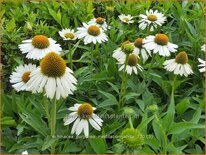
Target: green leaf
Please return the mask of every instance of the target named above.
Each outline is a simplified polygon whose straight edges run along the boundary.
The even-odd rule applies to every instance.
[[[110,100],[115,103],[118,104],[118,102],[115,96],[109,93],[102,91],[99,90],[100,93],[102,94]]]
[[[148,124],[148,122],[149,124],[151,120],[152,121],[154,117],[154,115],[150,117],[145,120],[141,119],[144,120],[138,125],[137,129],[140,131],[142,131]]]
[[[163,128],[161,123],[157,118],[153,120],[152,124],[154,132],[156,137],[160,143],[160,145],[164,148],[162,149],[166,149],[167,141],[167,137],[165,133],[164,128]]]
[[[105,154],[106,152],[106,145],[104,139],[100,138],[91,138],[93,139],[88,139],[91,146],[95,152],[101,154]]]
[[[105,100],[99,104],[98,103],[97,108],[102,108],[109,107],[113,105],[117,105],[117,103],[109,99],[107,99]]]
[[[168,131],[168,134],[179,134],[185,131],[185,130],[196,129],[194,128],[200,129],[204,129],[205,127],[205,126],[201,124],[197,124],[189,122],[182,122],[178,123],[174,123]]]
[[[15,24],[15,19],[13,18],[7,23],[6,28],[6,29],[9,33],[10,31],[11,33],[12,29],[13,31],[16,25]]]
[[[41,149],[41,151],[43,151],[50,147],[57,139],[55,138],[50,137],[52,136],[47,136],[45,139]]]
[[[119,95],[119,88],[115,85],[112,83],[108,81],[107,82]]]
[[[16,125],[16,124],[15,120],[11,117],[3,117],[2,119],[1,117],[1,121],[0,124],[3,125],[8,125],[12,126]]]
[[[188,104],[189,106],[190,102],[188,98],[186,98],[184,99],[176,105],[176,108],[177,114],[183,114],[188,108]]]

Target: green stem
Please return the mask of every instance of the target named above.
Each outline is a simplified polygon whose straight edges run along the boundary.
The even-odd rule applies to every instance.
[[[151,23],[147,28],[146,34],[148,35],[146,36],[150,35],[150,33]]]
[[[72,56],[72,50],[70,50],[71,47],[69,43],[68,44],[69,55],[70,59],[69,57],[70,67],[72,71],[73,69]]]
[[[174,99],[175,85],[175,81],[176,83],[177,76],[175,75],[172,85],[172,89],[171,96],[170,104],[174,103]]]
[[[56,99],[55,97],[52,101],[51,117],[51,124],[50,129],[51,127],[51,137],[54,138],[55,138],[55,134],[56,130],[55,132],[56,126]],[[54,154],[55,152],[55,144],[54,142],[51,146],[51,154]]]
[[[123,71],[122,80],[121,89],[119,95],[119,110],[124,104],[125,100],[124,96],[126,91],[127,79],[126,67],[128,63],[128,56],[130,55],[126,55],[126,58]]]
[[[130,114],[128,118],[130,127],[131,128],[133,129],[134,128],[133,125],[131,117],[131,116]]]

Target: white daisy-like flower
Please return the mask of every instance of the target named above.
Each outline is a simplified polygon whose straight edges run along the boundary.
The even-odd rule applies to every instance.
[[[137,74],[139,69],[141,71],[143,70],[142,66],[141,66],[138,64],[139,58],[137,54],[135,53],[130,53],[128,56],[128,62],[126,66],[126,70],[127,74],[131,75],[134,71],[135,74]],[[119,69],[119,71],[123,70],[125,66],[125,64],[126,58],[125,61],[119,61],[118,65],[119,63],[121,66]]]
[[[24,44],[20,44],[19,47],[23,54],[26,53],[27,53],[26,57],[30,59],[37,59],[37,60],[41,59],[48,53],[52,51],[54,51],[59,54],[59,53],[62,49],[59,44],[56,44],[56,41],[51,38],[49,38],[43,35],[37,35],[30,39],[22,41],[23,43]]]
[[[33,91],[34,93],[39,92],[45,91],[47,97],[51,99],[56,98],[57,100],[61,97],[66,98],[69,94],[73,94],[73,91],[76,90],[76,86],[77,82],[76,78],[72,75],[73,71],[69,68],[66,65],[65,61],[58,54],[54,52],[50,52],[40,61],[40,65],[36,70],[32,71],[30,75],[30,79],[28,82],[28,89]]]
[[[166,17],[161,13],[156,10],[155,11],[151,10],[147,11],[146,10],[146,15],[142,14],[138,15],[142,18],[139,22],[140,24],[139,23],[139,28],[143,30],[149,26],[150,26],[150,31],[154,31],[155,27],[156,29],[158,25],[160,26],[166,21]]]
[[[143,45],[143,40],[145,39],[141,38],[137,38],[134,43],[134,48],[135,46],[134,51],[134,52],[141,56],[141,57],[143,60],[144,63],[148,58],[150,55],[151,57],[151,51],[144,48]]]
[[[27,150],[24,151],[20,154],[24,155],[28,155],[28,154]]]
[[[205,70],[206,62],[200,58],[198,58],[198,60],[200,64],[197,66],[200,67],[199,70],[201,72],[205,72]]]
[[[138,73],[138,69],[142,71],[144,69],[138,64],[139,58],[138,53],[133,50],[132,52],[132,49],[130,53],[125,54],[123,47],[115,49],[112,56],[119,62],[116,63],[120,65],[119,71],[123,70],[125,66],[125,62],[126,64],[127,62],[126,69],[127,74],[131,75],[133,71],[136,75]],[[122,46],[126,47],[124,46],[127,45],[132,45],[127,47],[133,47],[134,50],[134,46],[134,45],[130,43],[127,42],[126,45],[124,42]],[[128,58],[127,58],[127,54],[128,54]],[[129,59],[127,60],[125,59]]]
[[[143,40],[144,45],[142,46],[148,50],[153,50],[153,53],[159,53],[160,56],[170,56],[170,52],[175,53],[177,51],[178,45],[174,44],[169,42],[169,39],[167,35],[163,34],[157,34],[154,36],[151,35],[147,37]]]
[[[174,72],[174,74],[178,75],[183,76],[183,75],[187,77],[188,75],[193,74],[192,68],[191,67],[188,63],[188,58],[187,53],[183,51],[184,52],[179,52],[181,53],[177,54],[175,59],[166,60],[163,64],[165,69],[170,72]]]
[[[62,40],[76,40],[77,38],[77,37],[73,29],[72,29],[66,28],[68,29],[61,29],[63,30],[59,31],[59,35],[64,39]]]
[[[25,65],[21,65],[15,68],[15,70],[10,77],[10,83],[12,83],[12,87],[18,92],[21,91],[28,90],[28,87],[27,82],[29,81],[30,77],[29,77],[32,71],[34,71],[36,69],[36,65],[30,64],[26,65],[25,63]]]
[[[100,27],[104,30],[107,30],[108,26],[106,22],[106,19],[101,17],[96,17],[98,18],[94,18],[87,23],[90,25],[96,25]]]
[[[94,110],[96,110],[96,108],[91,106],[91,105],[87,103],[82,103],[84,104],[75,104],[72,108],[71,106],[68,110],[72,111],[69,115],[64,118],[64,125],[68,125],[74,122],[71,132],[71,134],[74,134],[74,132],[77,136],[80,135],[81,132],[84,132],[85,137],[88,138],[89,136],[89,123],[95,129],[99,131],[101,130],[101,128],[103,121],[100,117],[95,114],[94,115]]]
[[[126,54],[125,50],[127,47],[130,51],[128,52],[131,53],[133,52],[137,55],[139,54],[136,52],[134,52],[134,51],[134,47],[135,49],[134,44],[133,44],[128,41],[126,41],[122,43],[121,47],[118,48],[113,51],[113,53],[112,57],[116,59],[117,61],[122,63],[123,61],[123,64],[126,58]],[[131,47],[131,51],[130,49]]]
[[[205,48],[205,44],[201,46],[201,50],[204,51],[206,51]]]
[[[122,14],[118,16],[120,20],[124,23],[130,24],[134,22],[134,20],[131,20],[134,18],[130,15],[128,15]]]
[[[83,27],[76,28],[78,29],[78,30],[76,34],[79,39],[83,39],[85,45],[93,42],[95,45],[97,42],[100,43],[104,42],[108,40],[107,36],[103,31],[103,29],[96,25],[89,25],[85,23],[83,23]]]

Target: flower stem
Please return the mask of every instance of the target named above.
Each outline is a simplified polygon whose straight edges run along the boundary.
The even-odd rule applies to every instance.
[[[69,43],[68,46],[69,53],[69,57],[70,67],[72,71],[73,69],[72,56],[72,51],[70,49],[71,47]]]
[[[123,71],[122,80],[121,89],[119,95],[119,110],[124,104],[125,100],[124,96],[126,91],[127,79],[126,67],[128,63],[128,56],[129,56],[127,53],[126,58]]]
[[[55,138],[55,134],[56,124],[56,99],[55,97],[52,101],[51,117],[51,127],[50,125],[51,131],[51,137],[54,138]],[[51,154],[54,154],[55,152],[55,144],[54,142],[51,146]]]
[[[131,116],[130,114],[128,118],[130,127],[131,128],[133,129],[134,128],[133,125],[131,117]]]

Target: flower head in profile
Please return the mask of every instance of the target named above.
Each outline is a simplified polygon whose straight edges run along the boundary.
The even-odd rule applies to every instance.
[[[143,136],[139,131],[139,130],[131,128],[126,128],[128,129],[124,129],[120,135],[120,139],[123,144],[130,148],[135,148],[139,146],[143,145],[144,141],[144,137]]]
[[[205,70],[206,62],[200,58],[198,58],[198,60],[200,64],[197,66],[200,67],[199,70],[201,72],[205,72]]]
[[[74,132],[77,136],[80,135],[81,132],[84,132],[85,137],[88,138],[89,134],[89,125],[90,123],[92,127],[99,131],[101,130],[101,128],[103,120],[93,112],[97,109],[94,107],[93,107],[88,103],[84,103],[82,104],[76,104],[68,109],[70,111],[72,111],[69,115],[64,118],[64,125],[68,125],[74,122],[71,132],[71,134],[74,134]]]
[[[59,31],[59,35],[64,39],[62,40],[76,40],[77,38],[77,37],[73,29],[72,29],[66,28],[68,29],[61,29],[63,30]]]
[[[126,64],[126,70],[127,74],[131,75],[134,71],[135,74],[137,74],[139,69],[140,70],[142,71],[143,68],[139,65],[139,58],[138,54],[134,51],[134,45],[129,42],[130,41],[127,41],[123,43],[121,48],[118,48],[114,51],[112,56],[119,62],[116,63],[120,65],[119,71],[123,70],[125,66],[125,62]]]
[[[30,59],[34,59],[38,60],[43,58],[46,54],[52,51],[54,51],[59,54],[60,51],[62,51],[62,49],[59,44],[56,44],[56,41],[51,38],[46,37],[48,36],[42,35],[37,35],[30,39],[22,41],[23,43],[24,44],[20,44],[19,47],[23,54],[26,53],[27,53],[26,57]]]
[[[96,25],[100,27],[104,30],[107,30],[108,26],[106,22],[106,19],[101,17],[96,17],[98,18],[94,18],[87,23],[90,25]]]
[[[78,29],[78,30],[76,34],[79,39],[83,39],[85,45],[91,43],[95,44],[97,43],[101,43],[107,41],[108,39],[107,35],[104,33],[102,28],[94,24],[90,25],[89,25],[85,23],[83,23],[83,27],[76,28]]]
[[[163,65],[164,65],[164,67],[167,71],[171,72],[175,72],[173,73],[177,75],[183,76],[183,75],[187,77],[188,75],[193,74],[192,68],[191,67],[188,63],[188,58],[187,53],[183,51],[183,52],[178,53],[175,58],[175,59],[166,60]]]
[[[118,16],[119,18],[123,23],[130,24],[134,22],[134,20],[131,20],[134,18],[130,15],[128,15],[122,14]]]
[[[10,83],[12,83],[12,87],[18,92],[21,91],[28,90],[28,87],[27,82],[29,81],[31,72],[35,70],[36,69],[36,65],[30,64],[26,65],[25,63],[25,65],[21,65],[15,68],[15,70],[10,77]]]
[[[155,11],[151,10],[147,11],[146,10],[146,15],[142,14],[140,14],[141,21],[140,19],[139,24],[140,22],[139,27],[139,28],[143,30],[148,27],[150,27],[150,31],[154,31],[154,29],[156,29],[158,25],[161,26],[166,21],[166,17],[161,13],[156,10]]]
[[[170,56],[170,52],[175,53],[177,51],[178,45],[174,44],[169,42],[169,39],[167,35],[163,34],[156,34],[155,36],[149,35],[151,36],[146,37],[143,42],[145,44],[142,46],[148,50],[153,50],[153,53],[157,53],[161,56]]]
[[[206,51],[205,46],[205,44],[201,46],[201,50],[204,51]]]
[[[149,56],[151,56],[151,51],[144,48],[143,45],[143,40],[145,39],[141,38],[137,38],[134,42],[134,48],[135,46],[134,51],[134,52],[141,56],[141,58],[142,58],[144,62],[148,59]]]
[[[76,78],[72,75],[73,71],[69,68],[66,65],[65,61],[59,55],[54,52],[50,52],[40,61],[40,65],[36,70],[32,71],[30,75],[30,79],[28,82],[28,89],[33,91],[34,92],[41,92],[44,90],[48,98],[52,99],[55,97],[56,99],[60,99],[60,97],[66,98],[69,94],[73,94],[73,91],[76,90],[76,86],[77,82]]]

